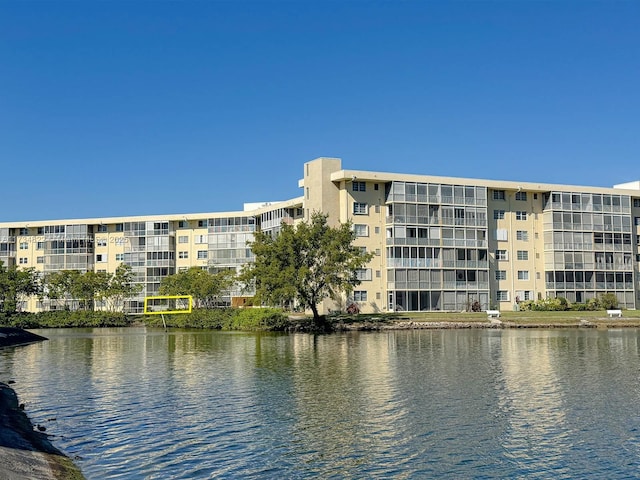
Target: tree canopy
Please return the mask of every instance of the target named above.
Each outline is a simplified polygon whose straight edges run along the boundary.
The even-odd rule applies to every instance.
[[[81,309],[94,310],[96,301],[103,302],[108,311],[122,311],[125,299],[133,297],[142,290],[142,286],[133,282],[133,275],[131,267],[125,264],[120,264],[114,273],[88,271],[84,273],[77,270],[65,270],[49,273],[44,280],[46,297],[52,300],[57,301],[64,307],[69,300],[76,301]]]
[[[309,222],[301,222],[295,226],[283,224],[278,235],[274,237],[264,232],[256,232],[250,247],[255,256],[255,262],[246,265],[241,278],[246,282],[254,281],[256,291],[256,298],[261,302],[272,305],[281,305],[294,300],[303,308],[312,310],[316,325],[320,320],[318,304],[328,297],[337,299],[342,293],[347,293],[360,283],[356,273],[374,256],[353,245],[355,237],[351,222],[343,223],[336,227],[330,227],[327,222],[328,216],[319,212],[314,212]]]
[[[15,265],[7,267],[0,260],[0,302],[2,310],[7,313],[13,313],[17,311],[20,302],[27,297],[40,293],[41,289],[41,285],[39,277],[34,268],[19,268]]]
[[[211,273],[198,267],[192,267],[187,270],[162,278],[159,293],[162,295],[192,295],[195,308],[213,308],[219,301],[221,296],[229,290],[235,282],[235,270],[222,270],[215,273]]]

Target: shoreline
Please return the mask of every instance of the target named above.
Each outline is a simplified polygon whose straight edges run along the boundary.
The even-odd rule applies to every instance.
[[[25,412],[19,403],[16,393],[8,384],[0,382],[0,472],[7,478],[14,480],[52,479],[59,480],[84,480],[84,476],[74,462],[51,443],[47,435],[36,430]]]

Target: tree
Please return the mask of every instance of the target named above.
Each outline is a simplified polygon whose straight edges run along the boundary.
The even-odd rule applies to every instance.
[[[78,277],[82,274],[77,270],[62,270],[60,271],[52,272],[47,274],[44,279],[45,288],[44,289],[44,295],[48,298],[57,302],[59,307],[64,306],[70,308],[74,307],[72,305],[66,306],[67,299],[72,298],[72,293],[75,289],[75,285],[78,281]]]
[[[133,275],[130,265],[120,264],[113,274],[89,271],[84,273],[77,270],[64,270],[48,274],[45,278],[45,295],[50,299],[58,302],[59,306],[65,305],[68,300],[74,302],[70,306],[73,310],[78,306],[84,310],[95,309],[96,300],[105,302],[108,310],[113,311],[122,310],[125,299],[132,297],[141,291],[141,285],[133,284]]]
[[[218,302],[221,296],[230,289],[236,280],[234,270],[223,270],[213,273],[202,269],[198,267],[192,267],[187,270],[166,277],[162,279],[159,292],[162,295],[192,295],[196,308],[213,308]]]
[[[7,313],[16,313],[19,303],[23,300],[32,295],[37,295],[41,290],[41,284],[37,273],[34,268],[27,268],[23,269],[16,266],[4,267],[3,261],[0,261],[0,302],[2,305],[2,310]]]
[[[310,222],[301,222],[296,226],[282,224],[280,233],[275,237],[263,232],[256,232],[250,246],[255,256],[255,262],[245,266],[241,278],[246,282],[254,281],[258,300],[274,305],[281,305],[295,300],[301,307],[311,309],[316,326],[321,323],[317,305],[327,297],[336,298],[343,293],[348,293],[360,282],[357,277],[357,271],[373,258],[373,254],[362,251],[359,247],[352,246],[356,237],[350,221],[331,228],[326,221],[329,216],[316,211],[312,215]]]
[[[112,311],[122,311],[124,307],[124,301],[138,294],[142,289],[142,285],[133,283],[133,274],[131,266],[124,264],[120,264],[109,280],[106,290],[103,295],[108,305],[108,309]]]

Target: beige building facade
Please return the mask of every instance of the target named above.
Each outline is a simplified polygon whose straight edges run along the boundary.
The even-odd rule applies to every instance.
[[[128,312],[140,313],[145,296],[157,294],[161,278],[193,266],[209,269],[239,269],[253,258],[247,243],[257,229],[276,233],[283,222],[291,224],[308,219],[315,210],[329,214],[329,224],[351,221],[356,234],[356,245],[374,254],[372,261],[357,273],[361,281],[348,300],[357,302],[363,312],[408,311],[460,311],[474,308],[512,310],[521,301],[563,296],[572,303],[583,303],[603,293],[615,293],[622,307],[632,309],[640,305],[640,182],[635,181],[610,188],[485,180],[352,170],[345,170],[338,158],[319,158],[304,164],[300,186],[303,196],[285,201],[246,205],[242,211],[175,215],[164,215],[0,223],[0,260],[6,265],[33,267],[42,274],[67,269],[114,272],[121,263],[130,265],[143,292],[127,304]],[[23,310],[34,311],[59,308],[59,304],[33,298],[22,304]],[[344,305],[345,299],[338,303],[328,300],[321,305],[324,312]],[[229,303],[247,292],[235,291],[225,300]]]

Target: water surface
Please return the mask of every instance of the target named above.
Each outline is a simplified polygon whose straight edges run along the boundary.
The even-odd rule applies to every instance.
[[[45,424],[56,445],[74,458],[88,479],[309,478],[628,478],[640,476],[639,330],[610,330],[578,329],[556,330],[431,330],[336,334],[326,336],[160,330],[132,329],[35,330],[50,341],[0,351],[0,380],[16,380],[15,388],[34,423]]]

